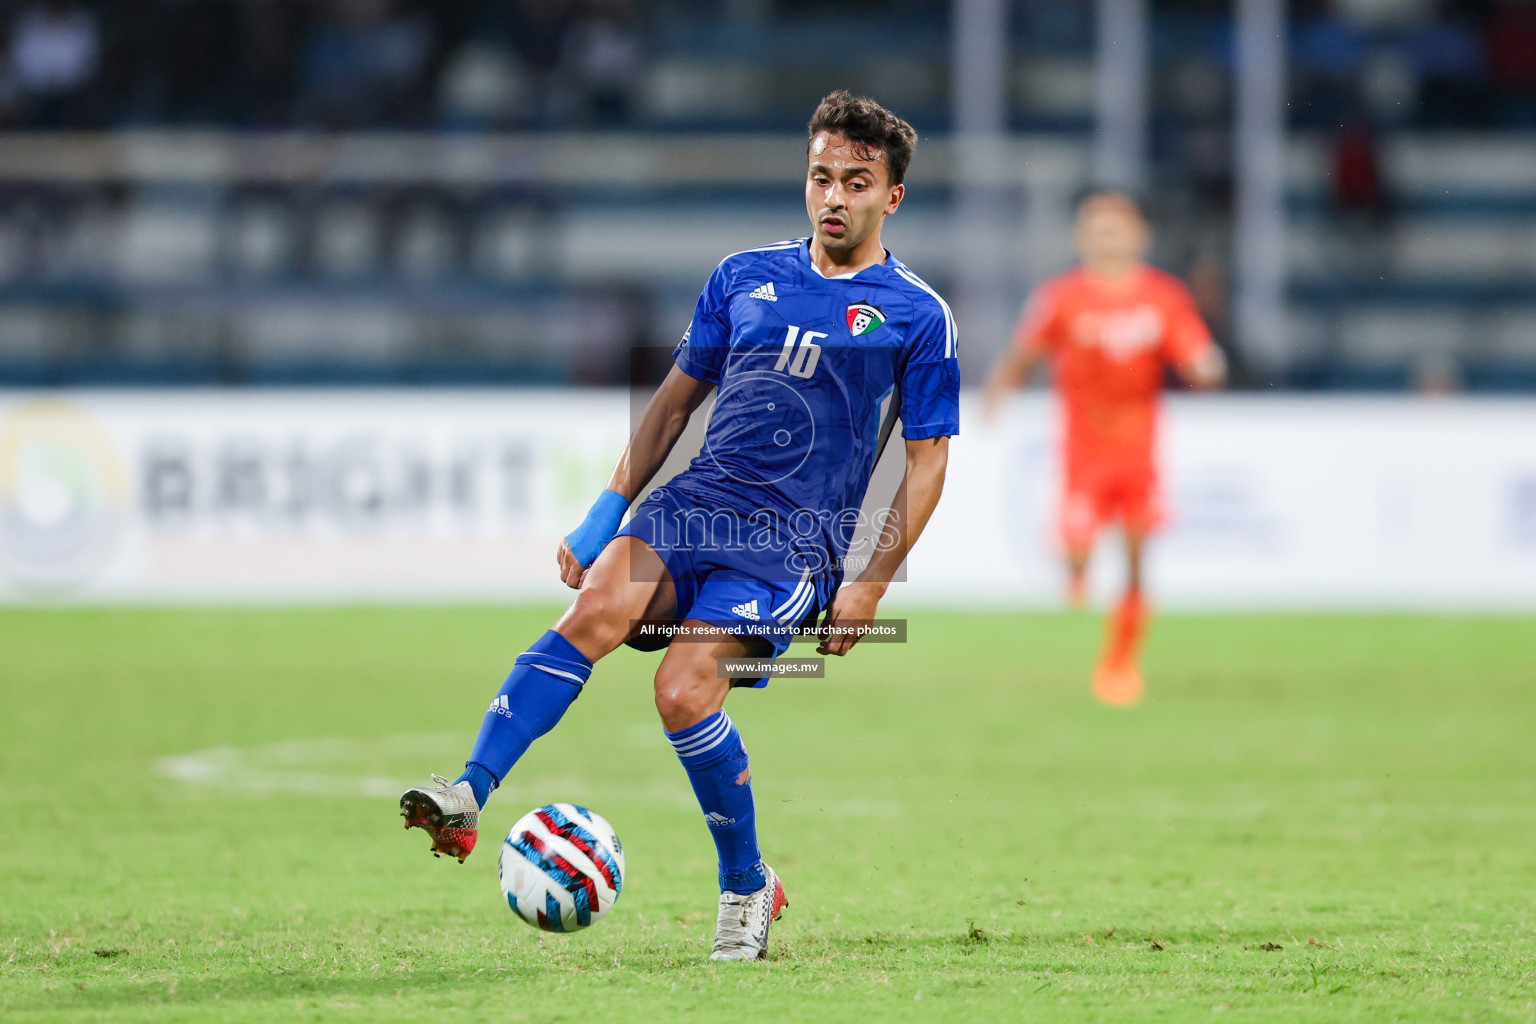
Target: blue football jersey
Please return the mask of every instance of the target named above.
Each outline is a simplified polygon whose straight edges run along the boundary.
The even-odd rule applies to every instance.
[[[904,437],[911,440],[958,434],[959,373],[954,318],[941,296],[892,256],[851,276],[827,279],[811,264],[808,237],[729,255],[711,275],[674,359],[685,374],[718,385],[703,448],[688,468],[666,486],[695,495],[703,506],[750,516],[765,510],[790,523],[797,538],[813,537],[837,564],[845,555],[882,440],[882,419],[899,415]]]

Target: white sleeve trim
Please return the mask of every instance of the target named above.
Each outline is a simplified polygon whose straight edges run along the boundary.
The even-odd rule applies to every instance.
[[[939,304],[944,315],[946,332],[945,351],[945,358],[954,358],[957,348],[957,331],[951,310],[945,301],[936,291],[905,267],[895,267],[896,272],[911,283],[917,286],[935,299]]]

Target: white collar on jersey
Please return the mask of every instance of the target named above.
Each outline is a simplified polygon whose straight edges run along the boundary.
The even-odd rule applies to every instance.
[[[839,275],[828,276],[821,272],[814,262],[811,265],[813,270],[820,276],[828,280],[849,280],[857,276],[858,271]]]
[[[815,273],[827,280],[850,280],[864,271],[862,270],[845,274],[830,276],[824,274],[809,256],[809,239],[805,248],[802,252],[806,257],[806,262]],[[870,266],[883,266],[888,264],[892,258],[888,250],[884,250],[885,258],[879,263]],[[870,269],[866,266],[865,270]]]

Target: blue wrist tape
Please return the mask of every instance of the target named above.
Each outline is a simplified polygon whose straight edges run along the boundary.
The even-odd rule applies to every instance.
[[[583,522],[565,538],[571,551],[583,569],[590,567],[606,545],[615,535],[629,506],[629,500],[614,490],[604,490],[592,506]]]

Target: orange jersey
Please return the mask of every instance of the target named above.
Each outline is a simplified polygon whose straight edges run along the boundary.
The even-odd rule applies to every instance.
[[[1015,342],[1026,349],[1048,355],[1054,366],[1055,382],[1065,413],[1065,453],[1069,469],[1089,463],[1136,464],[1151,470],[1159,399],[1165,366],[1188,363],[1214,343],[1186,286],[1173,275],[1145,266],[1123,281],[1111,282],[1079,269],[1057,276],[1042,284],[1031,298],[1015,331]]]

